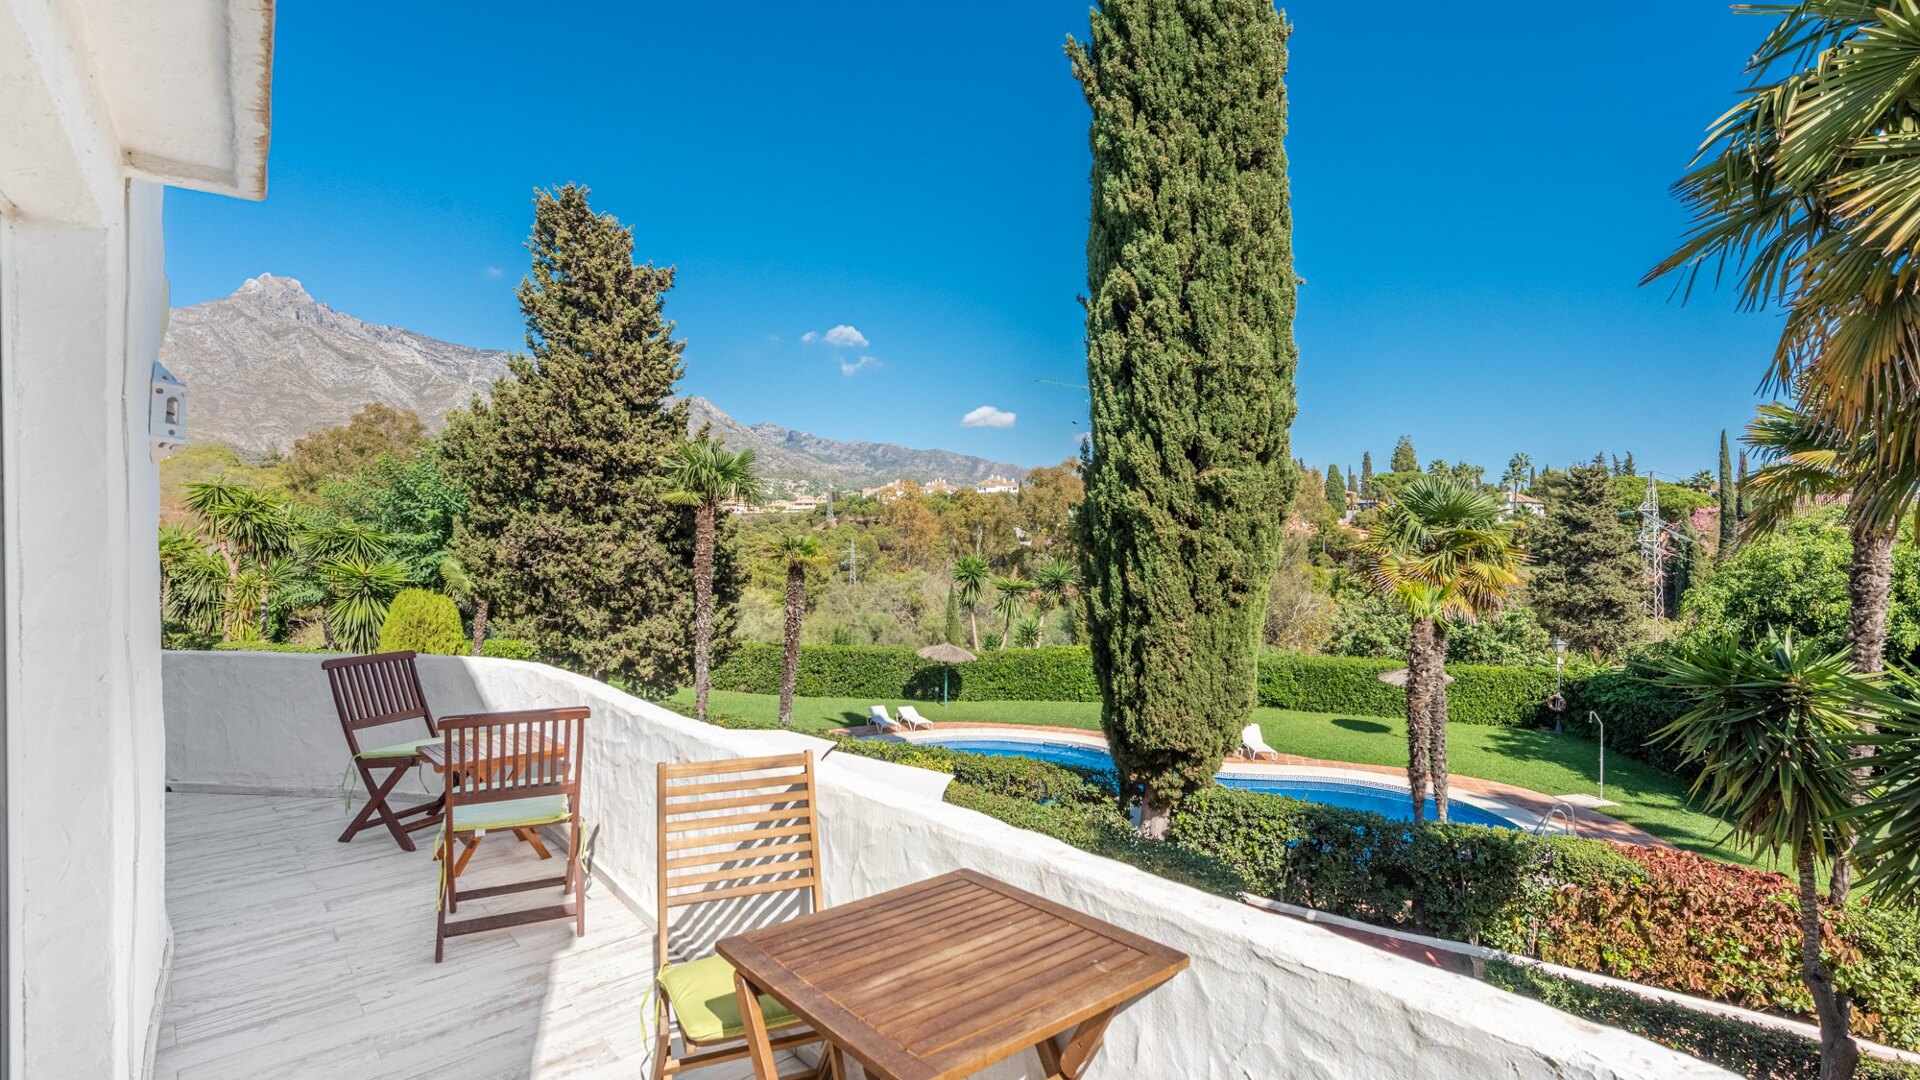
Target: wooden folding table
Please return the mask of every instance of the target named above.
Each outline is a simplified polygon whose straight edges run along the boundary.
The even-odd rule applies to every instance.
[[[559,752],[545,737],[525,728],[511,730],[507,737],[476,741],[473,748],[454,763],[450,772],[460,774],[468,783],[484,783],[497,774],[505,776],[518,767],[525,767],[532,759],[549,757]],[[446,745],[444,741],[424,744],[417,750],[419,758],[443,777],[443,782],[453,783],[446,759]],[[533,829],[518,828],[513,830],[515,835],[530,846],[541,860],[549,859],[552,855]],[[456,875],[464,869],[478,843],[477,837],[451,866]],[[442,723],[456,719],[468,719],[489,714],[467,714],[442,718]]]
[[[777,1077],[757,995],[765,994],[780,1001],[840,1051],[859,1059],[869,1075],[897,1080],[955,1080],[1026,1050],[1037,1052],[1049,1078],[1078,1078],[1100,1048],[1105,1029],[1120,1008],[1171,978],[1189,964],[1185,954],[975,871],[964,870],[720,941],[716,950],[734,965],[751,1054],[759,1080]],[[1063,1047],[1055,1039],[1071,1032]]]

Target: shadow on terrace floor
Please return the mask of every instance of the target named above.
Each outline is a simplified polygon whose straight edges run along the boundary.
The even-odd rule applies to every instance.
[[[159,1080],[358,1077],[373,1080],[458,1076],[461,1080],[646,1076],[648,1050],[638,1021],[654,964],[652,928],[601,884],[589,892],[588,935],[575,940],[570,921],[535,924],[449,940],[446,962],[434,964],[435,874],[430,838],[414,853],[401,852],[383,832],[365,832],[348,845],[335,841],[345,822],[341,800],[208,794],[170,794],[167,815],[167,900],[174,936],[174,963],[154,1076]],[[486,837],[462,882],[479,885],[558,873],[509,836]],[[461,917],[522,905],[537,893],[462,904]],[[715,1080],[751,1073],[712,1070]]]

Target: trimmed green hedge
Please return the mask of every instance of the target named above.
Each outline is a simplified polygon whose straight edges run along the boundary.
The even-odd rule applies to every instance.
[[[1647,999],[1623,990],[1588,985],[1504,962],[1490,961],[1485,966],[1485,982],[1533,999],[1585,1019],[1627,1031],[1717,1065],[1754,1080],[1816,1080],[1819,1076],[1819,1043],[1793,1034]],[[1920,1067],[1863,1059],[1856,1074],[1858,1080],[1920,1080]]]
[[[481,653],[483,657],[531,661],[538,660],[537,649],[530,643],[520,639],[496,637],[490,637],[483,642]]]
[[[224,641],[215,643],[210,647],[211,651],[243,651],[312,654],[334,654],[340,652],[322,647],[280,642],[272,642],[261,640],[250,641]]]
[[[1258,680],[1259,705],[1303,711],[1395,716],[1405,714],[1405,690],[1379,681],[1379,673],[1403,666],[1391,660],[1270,653],[1262,657]],[[954,701],[1012,700],[1098,701],[1098,691],[1086,647],[1054,646],[1036,649],[985,650],[978,660],[951,668],[949,690]],[[904,647],[827,645],[802,647],[795,691],[802,696],[938,700],[943,669]],[[1552,671],[1546,668],[1451,665],[1448,670],[1456,679],[1449,689],[1450,720],[1463,723],[1516,727],[1539,722],[1552,689]],[[781,646],[745,642],[713,672],[714,689],[765,694],[778,693]]]

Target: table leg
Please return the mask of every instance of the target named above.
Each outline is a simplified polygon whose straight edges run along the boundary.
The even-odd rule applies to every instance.
[[[1080,1024],[1071,1036],[1064,1048],[1056,1046],[1051,1037],[1035,1047],[1048,1080],[1074,1080],[1081,1076],[1101,1047],[1106,1029],[1117,1012],[1117,1007],[1099,1013]]]
[[[513,831],[523,841],[530,845],[539,858],[543,860],[551,858],[551,854],[541,841],[535,831],[530,828],[518,828]]]
[[[756,1080],[779,1080],[762,1011],[759,1003],[757,990],[750,985],[742,974],[736,971],[735,978],[737,999],[745,1030],[743,1036],[754,1071]]]

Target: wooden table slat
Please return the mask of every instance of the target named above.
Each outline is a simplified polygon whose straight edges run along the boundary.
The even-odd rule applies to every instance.
[[[1180,952],[973,871],[960,872],[720,941],[717,948],[755,988],[779,1000],[877,1076],[898,1080],[955,1080],[1087,1022],[1089,1035],[1118,1007],[1174,976],[1189,960]]]

